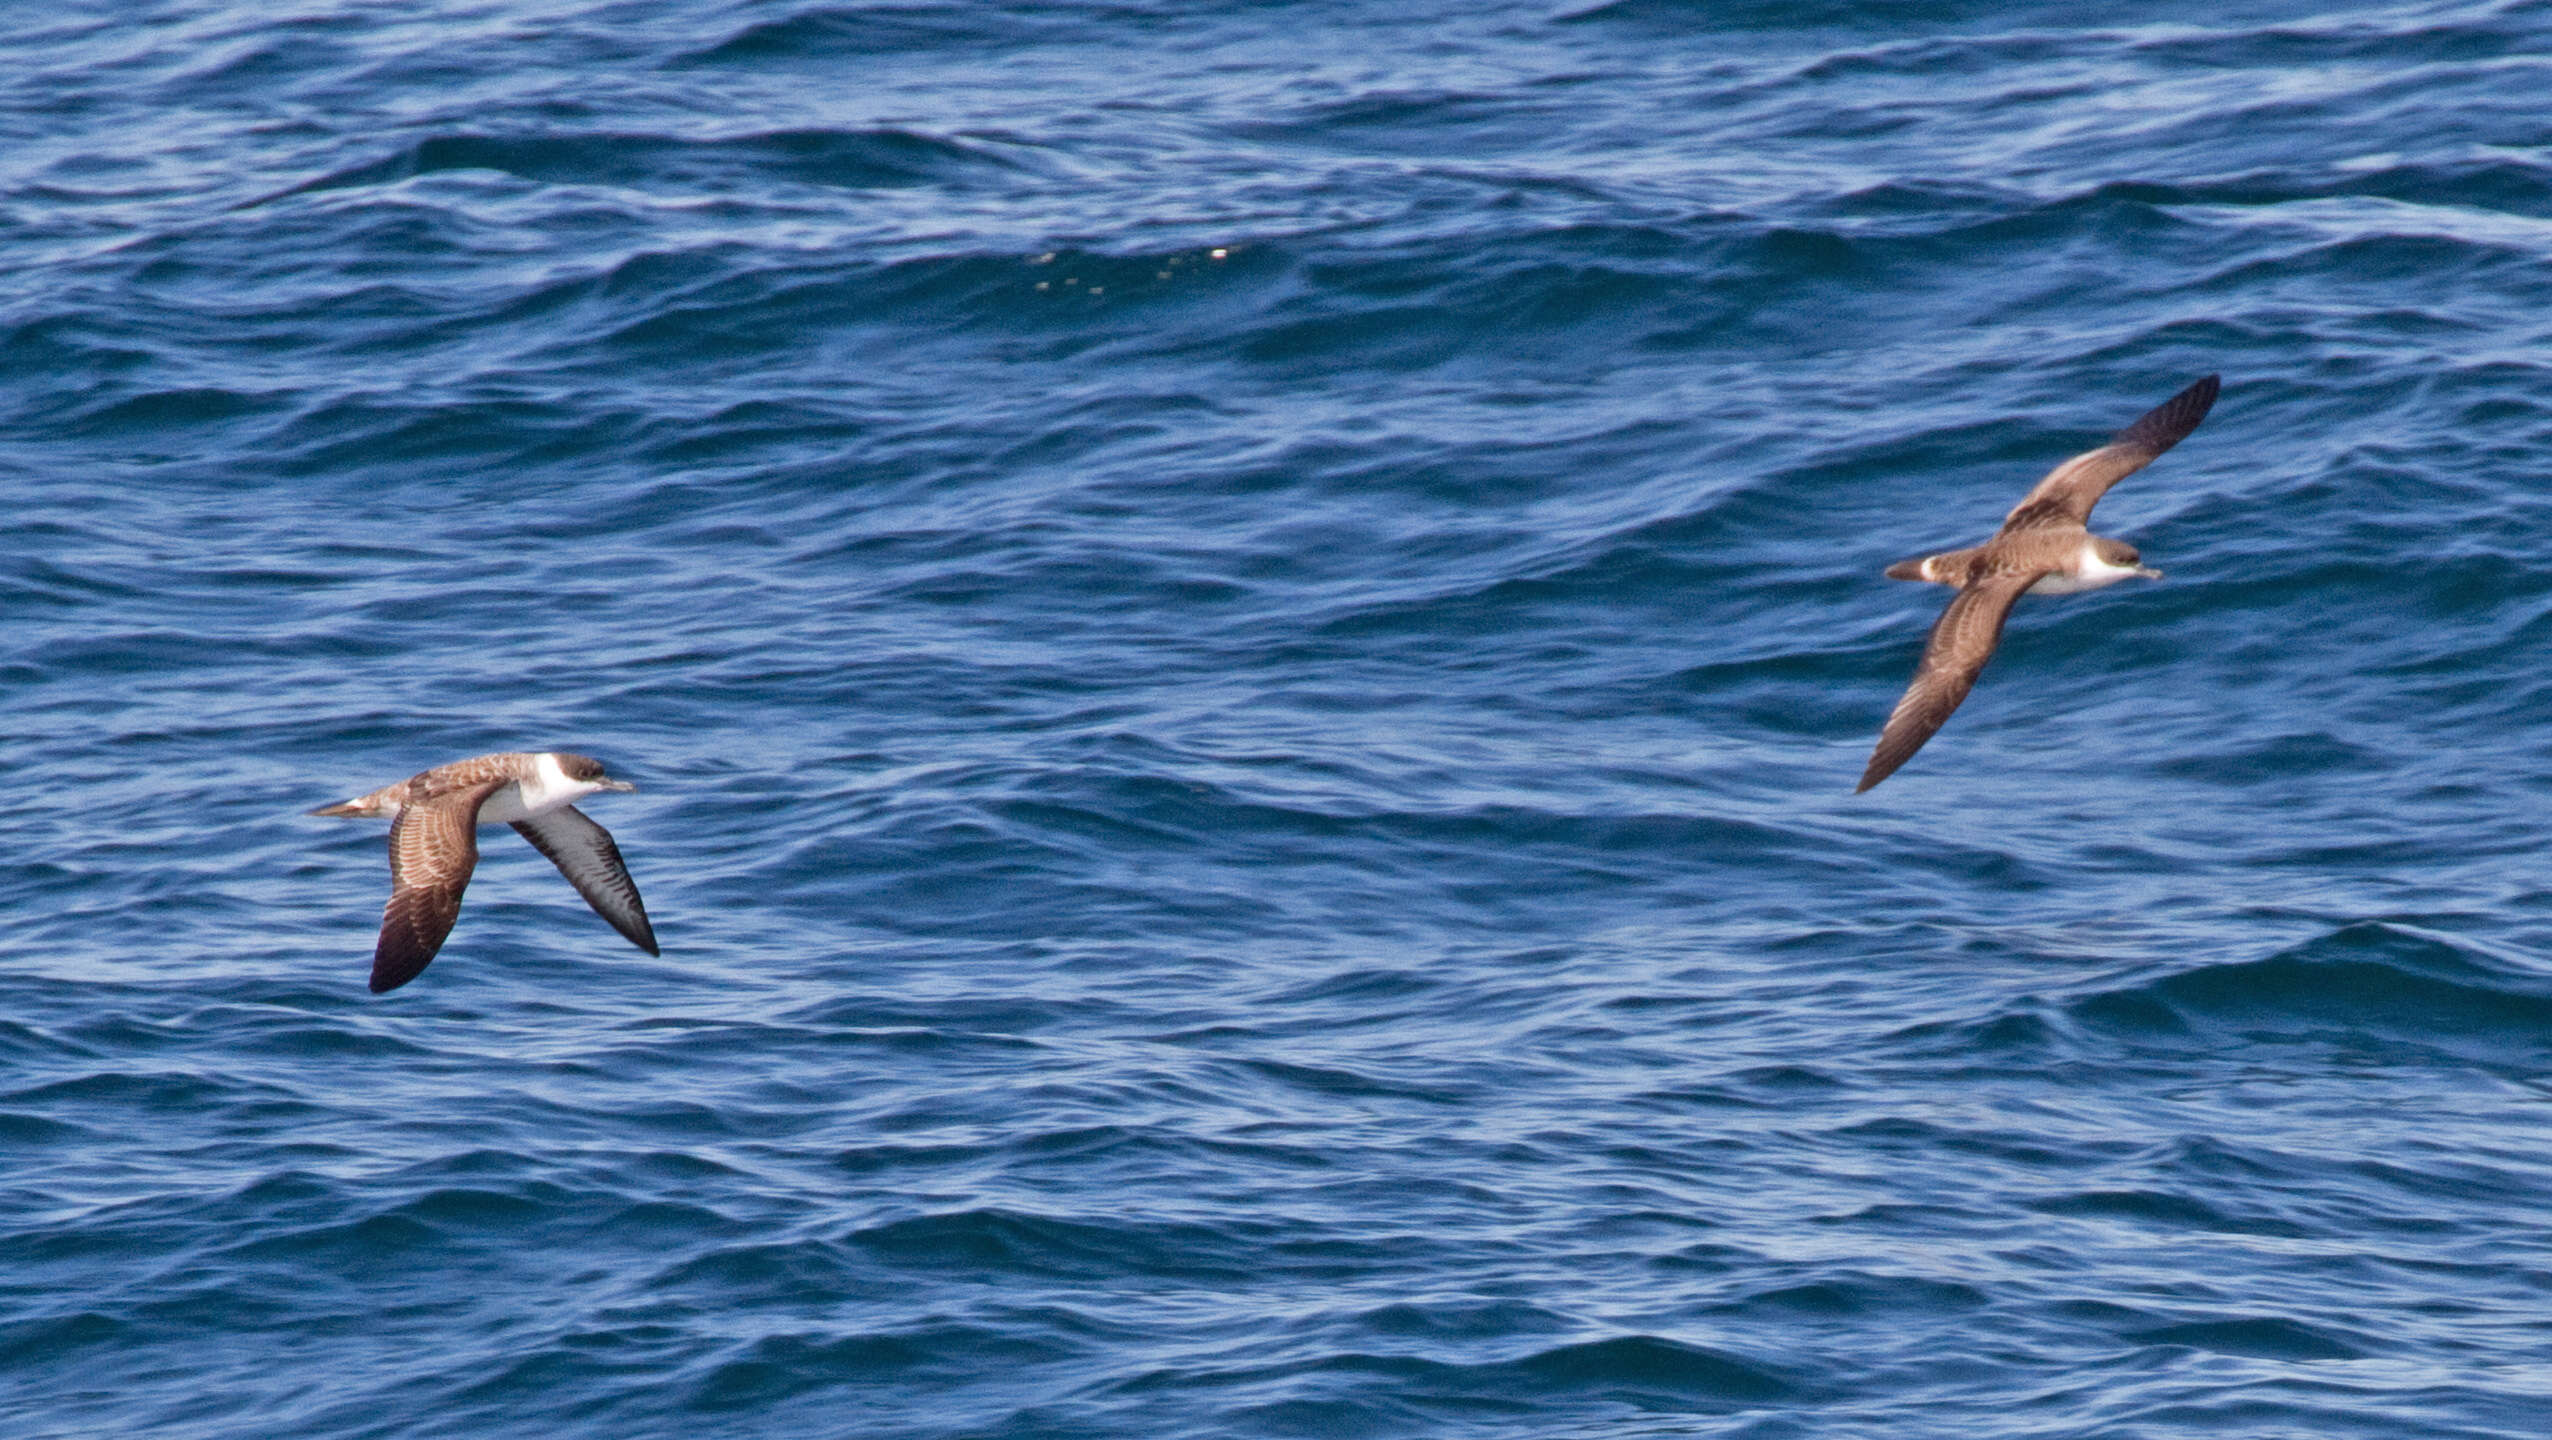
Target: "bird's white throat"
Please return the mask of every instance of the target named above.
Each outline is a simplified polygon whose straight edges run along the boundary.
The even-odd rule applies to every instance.
[[[564,774],[554,753],[544,752],[537,757],[530,775],[490,797],[479,810],[478,821],[481,825],[511,823],[552,811],[607,787],[597,782],[576,780]]]
[[[2123,580],[2154,573],[2139,565],[2116,565],[2103,558],[2094,544],[2086,540],[2078,554],[2074,570],[2046,575],[2030,587],[2031,593],[2052,594],[2074,593],[2101,588]]]

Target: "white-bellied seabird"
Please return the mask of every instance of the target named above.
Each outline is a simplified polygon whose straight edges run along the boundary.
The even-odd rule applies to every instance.
[[[1901,561],[1884,571],[1891,578],[1945,584],[1958,590],[1935,624],[1909,687],[1888,719],[1855,793],[1866,791],[1890,775],[1920,749],[1959,706],[1993,653],[2011,608],[2023,592],[2065,593],[2098,588],[2132,576],[2159,578],[2161,572],[2142,566],[2137,549],[2118,540],[2090,535],[2086,527],[2092,509],[2107,489],[2172,448],[2206,417],[2219,392],[2219,376],[2208,375],[2143,416],[2101,447],[2074,457],[2050,472],[2011,510],[1997,534],[1984,545]]]
[[[393,892],[385,908],[370,979],[370,990],[383,993],[413,980],[434,958],[452,928],[477,858],[476,826],[508,822],[559,869],[595,911],[631,942],[652,955],[660,953],[640,896],[608,831],[573,807],[573,801],[598,792],[636,790],[633,784],[607,777],[602,763],[578,753],[492,753],[447,764],[353,799],[308,812],[320,816],[388,817]]]

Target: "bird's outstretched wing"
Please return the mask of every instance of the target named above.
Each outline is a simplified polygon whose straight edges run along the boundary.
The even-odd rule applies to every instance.
[[[512,823],[514,828],[559,869],[591,907],[629,941],[652,955],[661,954],[639,893],[608,830],[570,805]]]
[[[1855,793],[1864,792],[1889,776],[1917,752],[1961,704],[1994,651],[2007,618],[2017,598],[2048,571],[2043,569],[1991,571],[1962,588],[1949,602],[1933,628],[1911,683],[1886,723]]]
[[[2067,460],[2044,477],[2008,514],[2000,533],[2062,525],[2086,526],[2093,507],[2109,488],[2163,454],[2192,432],[2207,415],[2219,392],[2220,377],[2212,374],[2194,383],[2114,436],[2107,444]]]
[[[369,983],[374,994],[389,991],[412,981],[434,958],[453,927],[477,857],[475,830],[480,805],[510,781],[499,780],[444,795],[429,803],[405,805],[391,824],[389,847],[393,889],[385,910]]]

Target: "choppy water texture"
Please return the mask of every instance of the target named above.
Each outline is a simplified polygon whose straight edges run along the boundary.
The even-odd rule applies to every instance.
[[[0,45],[1,826],[0,1407],[12,1436],[2538,1437],[2552,1408],[2552,863],[2540,817],[2552,787],[2552,6],[2152,4],[2130,25],[2022,3],[487,3],[21,6]],[[2170,578],[2023,605],[1984,684],[1928,750],[1872,795],[1850,792],[1942,594],[1879,578],[1893,559],[1981,537],[2043,469],[2210,370],[2227,377],[2214,417],[2099,512]],[[658,961],[619,941],[527,846],[495,830],[453,943],[415,986],[376,1000],[362,983],[385,881],[379,828],[299,812],[462,754],[586,749],[645,787],[602,800],[665,941]]]

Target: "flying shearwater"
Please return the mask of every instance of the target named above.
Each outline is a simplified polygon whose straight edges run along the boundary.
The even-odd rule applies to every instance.
[[[2160,578],[2160,572],[2143,566],[2134,546],[2087,532],[2089,513],[2107,489],[2172,448],[2204,420],[2219,392],[2219,376],[2208,375],[2149,412],[2104,444],[2056,466],[2013,508],[1994,537],[1982,545],[1897,562],[1884,572],[1889,578],[1939,583],[1958,590],[1935,624],[1909,687],[1888,719],[1855,793],[1867,791],[1895,771],[1920,749],[1959,706],[1993,653],[2009,613],[2023,592],[2066,593],[2099,588],[2130,577]]]
[[[557,867],[594,910],[630,941],[652,955],[661,954],[637,890],[608,831],[573,807],[573,801],[601,791],[635,791],[635,785],[608,777],[601,762],[576,753],[495,753],[445,764],[365,795],[308,812],[320,816],[388,817],[392,894],[386,905],[369,983],[374,994],[392,990],[413,980],[437,954],[454,924],[477,858],[476,826],[507,822]]]

